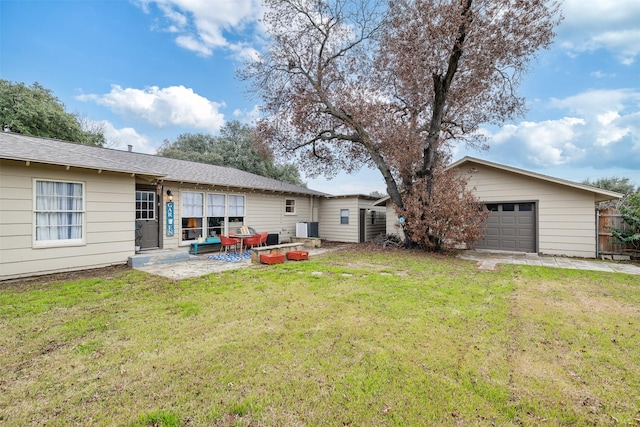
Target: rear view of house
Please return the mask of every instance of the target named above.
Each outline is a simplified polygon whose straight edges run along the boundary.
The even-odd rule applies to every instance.
[[[5,132],[0,134],[0,279],[126,263],[138,244],[143,249],[186,249],[198,238],[225,234],[245,224],[276,235],[285,241],[295,234],[296,223],[303,221],[318,221],[319,201],[323,193],[231,168],[196,163],[125,151],[92,147],[55,140],[39,138]]]
[[[137,249],[187,250],[196,239],[225,235],[245,225],[267,233],[277,241],[284,242],[296,236],[298,223],[314,224],[319,238],[346,242],[365,242],[384,230],[384,208],[374,208],[370,196],[332,196],[313,190],[231,168],[198,163],[126,151],[92,147],[55,140],[4,132],[0,136],[0,280],[18,277],[126,263]]]

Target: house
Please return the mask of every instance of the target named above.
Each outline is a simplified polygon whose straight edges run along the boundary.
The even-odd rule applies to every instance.
[[[370,241],[378,235],[386,233],[386,208],[374,204],[380,198],[366,195],[353,194],[355,195],[325,196],[320,204],[319,217],[323,219],[319,235],[322,239],[332,241],[365,243]]]
[[[621,198],[621,194],[528,171],[471,157],[465,157],[447,167],[457,169],[461,175],[469,179],[468,186],[490,211],[486,226],[484,237],[475,247],[481,249],[526,252],[592,258],[597,256],[596,204],[601,201]],[[387,205],[387,233],[402,235],[401,225],[387,197],[377,203]]]
[[[94,147],[0,131],[0,280],[19,277],[126,263],[139,245],[141,250],[188,248],[196,239],[226,234],[244,225],[276,235],[278,241],[287,241],[296,235],[296,225],[304,222],[319,224],[319,238],[348,242],[368,241],[383,222],[384,208],[373,208],[371,199],[366,196],[333,197],[324,193],[231,168],[160,157],[153,155]]]
[[[243,225],[250,225],[256,229],[278,235],[280,240],[286,240],[295,234],[296,222],[318,220],[319,200],[326,194],[306,188],[263,177],[235,169],[118,150],[99,148],[5,132],[0,134],[0,279],[126,263],[129,256],[134,255],[136,243],[143,249],[158,248],[166,249],[187,248],[196,238],[228,233]]]

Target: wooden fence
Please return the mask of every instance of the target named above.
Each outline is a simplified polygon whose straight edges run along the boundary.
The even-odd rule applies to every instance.
[[[612,229],[625,230],[629,230],[629,225],[623,221],[622,216],[617,209],[611,208],[597,211],[598,241],[598,253],[601,255],[627,255],[636,258],[640,257],[640,252],[631,245],[623,244],[617,241],[611,232]]]

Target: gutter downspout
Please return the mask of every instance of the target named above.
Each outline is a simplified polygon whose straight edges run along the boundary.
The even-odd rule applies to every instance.
[[[599,233],[600,221],[600,211],[596,209],[596,237],[595,235],[596,243],[596,250],[595,255],[596,253],[596,259],[600,258],[599,249],[599,239],[600,231]]]

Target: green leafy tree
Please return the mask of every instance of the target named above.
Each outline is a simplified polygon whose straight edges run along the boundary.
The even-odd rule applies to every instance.
[[[592,181],[588,179],[584,180],[582,183],[586,185],[589,185],[594,187],[616,192],[627,195],[631,195],[640,189],[639,187],[637,190],[634,184],[628,177],[620,177],[614,176],[612,177],[608,177],[602,178]]]
[[[28,87],[23,84],[0,79],[0,126],[5,130],[26,135],[52,138],[100,147],[106,145],[106,140],[101,129],[85,129],[82,122],[77,115],[66,112],[63,104],[53,95],[52,91],[43,87],[37,82]]]
[[[640,191],[628,196],[626,204],[620,207],[620,212],[622,215],[623,220],[629,227],[625,229],[613,229],[612,234],[618,241],[633,248],[634,255],[637,256],[640,254]]]
[[[614,177],[608,177],[602,178],[592,181],[588,179],[582,181],[583,184],[606,190],[617,192],[626,195],[622,199],[610,200],[598,203],[598,209],[602,210],[611,208],[618,209],[628,204],[628,197],[637,192],[640,192],[640,187],[636,188],[633,182],[629,178],[613,176]]]
[[[273,153],[266,145],[258,143],[254,137],[254,128],[236,121],[226,122],[221,130],[219,136],[201,133],[195,134],[188,133],[179,135],[175,142],[165,141],[157,152],[161,156],[210,164],[231,167],[297,185],[304,185],[296,166],[291,164],[277,164],[274,159]]]

